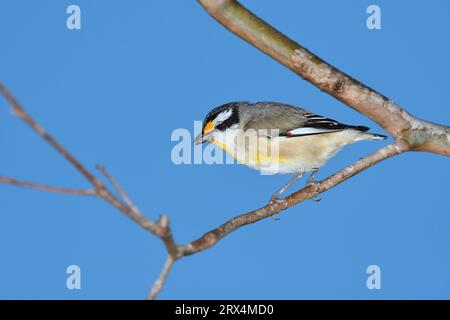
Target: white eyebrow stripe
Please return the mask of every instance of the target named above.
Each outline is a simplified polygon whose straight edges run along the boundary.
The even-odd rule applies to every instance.
[[[215,119],[216,122],[222,122],[228,119],[232,114],[233,110],[231,108],[224,111],[217,115],[217,117]]]

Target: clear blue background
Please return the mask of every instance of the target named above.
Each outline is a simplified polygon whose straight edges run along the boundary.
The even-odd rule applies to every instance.
[[[0,5],[0,78],[39,121],[92,170],[97,162],[106,165],[148,217],[156,219],[160,213],[169,214],[177,242],[190,242],[235,215],[262,206],[273,192],[291,177],[287,176],[264,176],[243,166],[174,165],[170,159],[172,131],[177,128],[193,129],[193,120],[201,120],[213,106],[235,100],[273,100],[299,105],[347,123],[370,126],[374,132],[383,133],[377,125],[306,82],[218,25],[195,1],[61,1],[2,1]],[[322,195],[320,204],[309,201],[281,213],[280,222],[268,219],[235,232],[208,251],[182,259],[174,266],[160,299],[205,298],[340,298],[374,299],[385,298],[450,298],[450,251],[449,158],[431,154],[409,153],[384,162]],[[0,185],[0,298],[77,299],[142,299],[159,273],[166,256],[162,244],[103,201],[92,198],[61,195]],[[450,123],[449,1],[439,0],[423,2],[399,1],[252,1],[243,2],[267,21],[326,60],[396,101],[416,116],[446,124]],[[87,187],[82,177],[25,125],[10,115],[6,101],[0,98],[0,175],[70,187]],[[346,148],[319,173],[322,179],[388,142],[362,142]],[[366,7],[374,2],[382,7],[382,31],[371,31],[366,28]],[[82,290],[66,290],[66,266],[77,263],[82,269]],[[66,7],[74,2],[82,9],[82,31],[66,29]],[[382,291],[366,289],[366,268],[374,263],[382,268]]]

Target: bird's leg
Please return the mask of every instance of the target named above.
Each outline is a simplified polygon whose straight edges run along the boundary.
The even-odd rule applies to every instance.
[[[315,179],[315,177],[319,169],[316,168],[312,170],[311,174],[308,179],[306,185],[307,186],[315,185],[318,182]],[[315,196],[310,199],[311,200],[317,202],[318,202],[322,199],[320,198],[321,197]]]
[[[312,185],[315,183],[316,183],[315,177],[316,175],[319,170],[320,169],[314,168],[311,172],[311,174],[308,179],[306,184],[307,186]]]
[[[271,196],[269,203],[270,203],[281,201],[285,201],[279,199],[280,195],[285,191],[293,184],[298,180],[303,177],[304,173],[303,171],[299,171],[295,177],[293,178],[286,184],[275,193]]]

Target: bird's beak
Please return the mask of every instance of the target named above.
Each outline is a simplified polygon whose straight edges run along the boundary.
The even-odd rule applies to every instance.
[[[210,141],[212,133],[213,132],[208,132],[210,133],[202,134],[202,133],[196,136],[196,138],[194,140],[194,144],[196,145],[201,144],[205,142]]]

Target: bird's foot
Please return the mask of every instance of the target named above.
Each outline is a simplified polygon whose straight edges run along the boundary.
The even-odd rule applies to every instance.
[[[272,204],[276,203],[277,204],[283,204],[284,207],[288,206],[287,205],[287,200],[278,198],[271,197],[271,198],[268,203],[269,205]]]
[[[316,181],[308,181],[306,185],[307,187],[312,186],[317,186],[319,183]],[[312,197],[309,199],[315,202],[320,202],[322,199],[318,196],[316,195]]]
[[[281,219],[276,216],[279,214],[276,214],[271,216],[272,220],[276,221],[280,221]]]
[[[306,185],[307,187],[312,186],[317,186],[318,184],[318,183],[315,179],[315,177],[316,173],[317,175],[318,169],[314,169],[311,174],[307,181]],[[321,198],[316,195],[309,199],[315,202],[317,202],[321,201]]]

